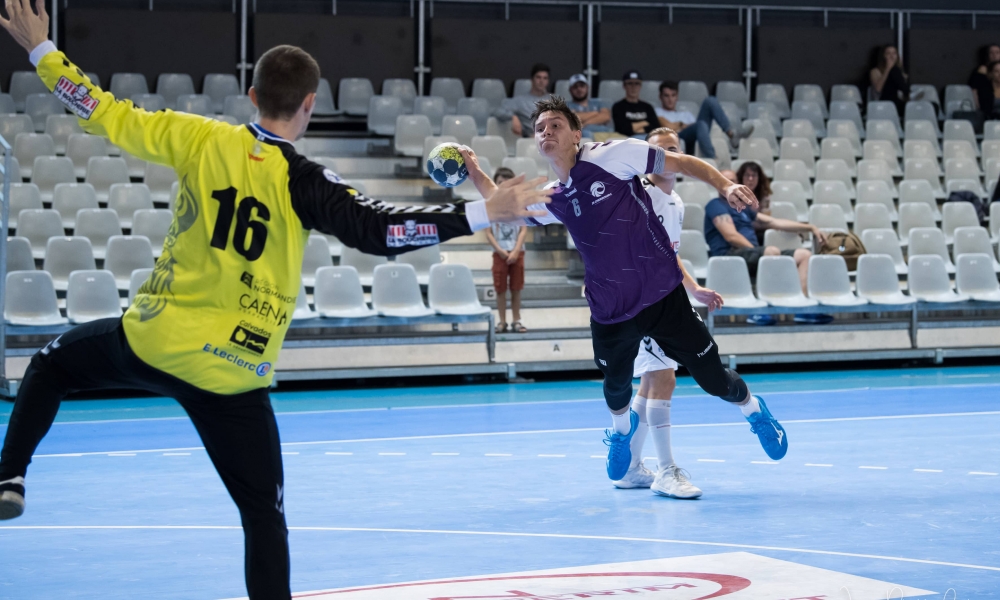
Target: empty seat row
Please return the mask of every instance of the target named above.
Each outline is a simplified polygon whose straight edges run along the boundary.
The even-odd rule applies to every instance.
[[[34,208],[20,210],[16,223],[12,223],[18,236],[27,240],[37,258],[45,258],[48,239],[65,236],[65,230],[72,230],[74,236],[89,240],[95,258],[103,258],[110,238],[123,234],[123,228],[118,213],[110,209],[91,207],[77,209],[70,218],[65,215],[75,208],[71,206],[59,206],[64,210]],[[138,209],[131,214],[129,227],[131,234],[147,237],[153,244],[153,255],[159,256],[173,219],[171,211],[163,209]]]
[[[20,183],[22,175],[30,179],[31,183],[37,188],[42,201],[46,203],[52,202],[56,186],[63,184],[74,184],[78,182],[77,169],[70,158],[54,156],[36,156],[29,171],[22,168],[19,161],[15,162],[11,174],[11,184]],[[86,167],[82,179],[93,188],[99,203],[108,204],[114,185],[130,184],[132,171],[127,160],[120,157],[92,156],[87,158]],[[141,167],[145,189],[153,202],[169,203],[175,194],[173,189],[177,182],[177,176],[173,169],[160,165],[143,163]]]
[[[95,209],[96,192],[91,184],[61,183],[55,184],[50,202],[44,202],[39,187],[33,183],[12,183],[10,190],[10,210],[9,226],[17,227],[18,217],[21,210],[43,208],[47,204],[53,207],[66,219],[70,219],[76,215],[76,211],[82,208]],[[147,184],[117,183],[110,186],[108,194],[107,208],[116,214],[119,224],[126,229],[133,227],[133,216],[137,211],[145,209],[154,209],[153,197]]]

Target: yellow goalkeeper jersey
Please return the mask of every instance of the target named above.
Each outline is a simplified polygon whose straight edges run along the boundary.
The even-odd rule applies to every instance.
[[[292,317],[300,287],[301,266],[310,228],[338,236],[345,244],[371,254],[396,255],[471,232],[462,203],[406,208],[369,199],[343,183],[335,173],[297,154],[293,145],[255,125],[235,126],[205,117],[171,111],[147,112],[100,89],[60,51],[51,51],[38,61],[37,72],[48,87],[77,117],[86,132],[103,136],[139,159],[174,167],[181,182],[169,233],[153,272],[123,317],[124,332],[134,353],[146,363],[202,389],[219,394],[234,394],[271,385],[274,365]]]

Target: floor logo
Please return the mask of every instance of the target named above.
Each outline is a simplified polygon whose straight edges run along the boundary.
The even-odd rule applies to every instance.
[[[855,598],[885,598],[888,592],[900,598],[931,595],[932,592],[742,552],[502,574],[474,577],[401,583],[299,593],[293,597],[315,600],[467,600],[475,599],[518,600],[577,600],[583,598],[620,598],[632,600],[705,600],[716,598],[731,600],[802,600],[846,598],[844,587]]]

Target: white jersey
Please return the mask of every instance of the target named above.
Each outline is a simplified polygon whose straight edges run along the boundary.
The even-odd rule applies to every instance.
[[[675,253],[679,252],[681,232],[684,215],[684,206],[682,200],[675,190],[668,195],[644,178],[643,184],[646,191],[651,199],[654,212],[666,230]],[[676,370],[678,365],[675,361],[667,357],[659,346],[652,338],[647,337],[642,340],[638,355],[635,361],[633,377],[639,377],[647,372],[670,369]]]

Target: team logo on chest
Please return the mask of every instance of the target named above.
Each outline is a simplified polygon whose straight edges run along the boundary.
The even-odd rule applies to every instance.
[[[591,205],[595,205],[610,197],[611,193],[606,193],[606,184],[600,181],[595,181],[590,188],[590,193],[595,199],[591,203]]]

